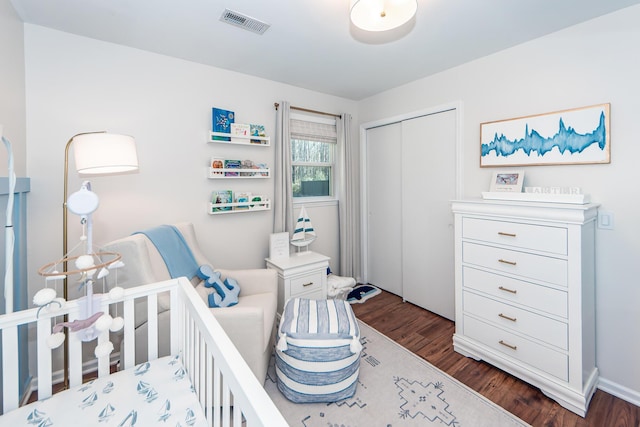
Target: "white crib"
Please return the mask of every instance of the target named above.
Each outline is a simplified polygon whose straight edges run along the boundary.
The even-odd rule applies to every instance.
[[[119,314],[125,319],[124,334],[124,353],[121,357],[121,369],[133,368],[135,358],[134,307],[145,300],[147,304],[149,361],[158,358],[157,321],[158,295],[168,293],[171,306],[170,334],[171,354],[179,356],[190,380],[206,418],[206,426],[284,426],[288,425],[229,339],[188,280],[180,278],[172,280],[126,289],[122,298],[113,300],[104,295],[99,297],[101,311],[107,312],[118,304]],[[79,317],[79,303],[71,300],[62,310],[49,314],[32,309],[0,316],[0,330],[2,334],[2,351],[3,393],[2,412],[6,414],[20,406],[17,344],[19,327],[23,325],[36,329],[37,355],[37,388],[39,400],[57,397],[52,392],[53,377],[52,366],[52,351],[45,342],[53,327],[53,317],[68,314],[70,321]],[[83,342],[70,332],[68,338],[69,388],[81,386],[83,377]],[[110,362],[109,355],[98,359],[98,377],[110,376]],[[109,341],[109,330],[97,337],[99,343]]]

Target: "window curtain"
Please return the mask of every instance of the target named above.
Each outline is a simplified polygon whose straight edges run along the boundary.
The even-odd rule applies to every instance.
[[[273,206],[274,212],[274,217],[273,232],[291,232],[293,228],[293,210],[292,187],[291,149],[290,116],[290,103],[282,100],[276,108],[276,126],[275,149],[275,175],[274,173],[275,186]]]
[[[343,114],[336,119],[336,125],[338,144],[340,150],[339,161],[340,180],[339,185],[339,231],[340,267],[342,276],[354,277],[358,282],[362,278],[360,256],[361,258],[359,209],[360,203],[359,178],[358,143],[351,138],[352,117],[348,114]]]

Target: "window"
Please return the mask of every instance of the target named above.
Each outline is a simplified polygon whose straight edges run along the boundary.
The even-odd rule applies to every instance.
[[[307,116],[292,115],[290,122],[292,166],[292,185],[294,198],[307,197],[329,197],[335,195],[333,190],[335,175],[335,156],[337,141],[337,135],[335,121]]]

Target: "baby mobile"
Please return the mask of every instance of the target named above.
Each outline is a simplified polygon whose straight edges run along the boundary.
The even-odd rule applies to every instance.
[[[47,341],[48,346],[53,349],[58,347],[65,341],[64,327],[76,334],[79,339],[85,342],[92,341],[107,329],[113,332],[121,330],[125,322],[119,315],[114,318],[109,314],[99,310],[103,295],[94,295],[94,284],[101,279],[104,292],[106,284],[106,276],[110,275],[110,270],[115,270],[116,278],[116,286],[108,292],[107,297],[111,300],[117,300],[122,297],[124,290],[117,286],[117,269],[124,266],[120,254],[113,252],[93,252],[92,234],[93,227],[91,214],[98,208],[99,200],[97,194],[91,191],[90,181],[84,181],[80,190],[70,195],[67,200],[67,209],[81,218],[82,232],[79,243],[59,260],[45,265],[38,270],[39,274],[45,278],[45,287],[34,295],[33,304],[39,307],[38,316],[43,309],[49,313],[54,313],[62,308],[66,302],[64,298],[57,297],[56,283],[60,280],[77,276],[77,281],[80,291],[84,292],[84,296],[78,299],[80,309],[79,318],[75,320],[56,323]],[[109,340],[96,346],[94,353],[97,358],[109,355],[113,350],[113,345]],[[83,250],[80,255],[70,256],[77,250]],[[67,263],[67,269],[58,270]],[[54,287],[49,287],[52,281]]]

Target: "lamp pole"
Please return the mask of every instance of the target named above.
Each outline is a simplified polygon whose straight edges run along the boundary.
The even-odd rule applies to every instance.
[[[79,133],[70,138],[65,147],[63,191],[63,228],[62,250],[63,264],[63,271],[68,272],[67,263],[68,239],[67,240],[68,217],[67,201],[68,195],[68,175],[69,153],[73,140],[77,137],[83,135],[91,134],[106,133],[106,131],[99,131],[95,132],[89,132]],[[68,356],[69,348],[68,331],[65,327],[64,331],[65,335],[63,354],[63,384],[65,389],[69,389],[69,377]],[[68,279],[65,273],[63,281],[63,297],[66,302],[68,299]],[[64,314],[64,322],[68,322],[68,315]]]

